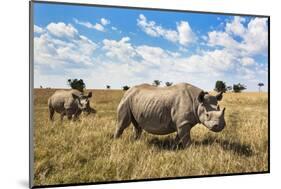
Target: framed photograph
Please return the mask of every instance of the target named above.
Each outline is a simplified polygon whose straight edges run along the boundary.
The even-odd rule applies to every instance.
[[[269,95],[270,89],[269,62],[270,17],[262,15],[204,12],[188,10],[176,10],[70,3],[61,3],[38,1],[30,1],[30,8],[30,187],[46,187],[171,179],[265,173],[270,173],[269,150]]]

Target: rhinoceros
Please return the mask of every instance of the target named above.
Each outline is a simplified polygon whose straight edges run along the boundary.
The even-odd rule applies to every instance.
[[[83,112],[87,112],[88,114],[97,112],[92,108],[90,107],[89,98],[93,97],[92,96],[92,92],[89,92],[88,95],[85,95],[81,92],[77,90],[73,89],[74,90],[58,90],[48,99],[49,115],[50,120],[53,121],[54,119],[54,113],[56,112],[60,114],[61,116],[61,121],[62,121],[65,114],[70,121],[73,117],[73,120],[77,120],[79,115]]]
[[[221,111],[217,102],[223,98],[222,93],[219,93],[215,96],[211,95],[199,88],[187,83],[182,83],[167,87],[158,87],[147,84],[143,84],[132,87],[125,93],[117,109],[117,127],[113,138],[119,138],[127,127],[132,123],[134,130],[134,138],[137,139],[141,136],[142,130],[144,130],[149,133],[159,135],[164,135],[177,132],[175,140],[176,145],[180,144],[184,147],[188,146],[191,142],[190,135],[190,131],[197,123],[201,123],[212,131],[217,132],[223,130],[226,124],[224,117],[225,107]]]

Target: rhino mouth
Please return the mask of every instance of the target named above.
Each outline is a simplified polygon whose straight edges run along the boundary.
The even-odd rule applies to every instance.
[[[214,132],[219,132],[223,130],[225,126],[225,124],[221,125],[216,124],[216,125],[213,126],[210,130]]]

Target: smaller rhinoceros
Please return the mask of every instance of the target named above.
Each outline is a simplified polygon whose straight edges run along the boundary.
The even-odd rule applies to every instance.
[[[92,108],[90,107],[89,98],[93,97],[92,96],[92,92],[89,92],[88,95],[84,95],[82,92],[72,89],[74,90],[58,90],[48,99],[49,115],[50,120],[53,121],[54,119],[54,113],[56,112],[60,114],[61,116],[61,121],[62,121],[65,114],[70,121],[73,117],[73,120],[77,120],[79,115],[83,112],[87,112],[88,114],[97,112]]]

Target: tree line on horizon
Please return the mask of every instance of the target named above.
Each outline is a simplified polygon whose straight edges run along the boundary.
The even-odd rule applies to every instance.
[[[237,93],[241,92],[246,89],[247,89],[247,86],[243,84],[239,83],[227,86],[226,83],[226,82],[219,80],[217,81],[216,81],[214,90],[218,92],[233,92]],[[83,92],[86,87],[86,85],[83,80],[84,79],[68,79],[67,81],[67,85],[71,87],[73,89],[75,89],[81,92]],[[161,85],[162,81],[158,80],[154,80],[152,83],[152,85],[157,87]],[[261,89],[264,85],[265,84],[261,82],[256,85],[259,87],[259,92],[261,92]],[[125,91],[131,88],[129,87],[131,86],[126,85],[121,87],[122,90]],[[173,82],[166,81],[165,84],[166,87],[172,86],[173,84]],[[111,89],[111,87],[110,85],[106,85],[105,88],[107,89]],[[43,88],[41,85],[40,88]]]

